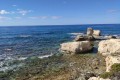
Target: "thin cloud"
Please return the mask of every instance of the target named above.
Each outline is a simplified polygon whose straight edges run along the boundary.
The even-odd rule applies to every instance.
[[[58,19],[62,17],[60,16],[53,16],[50,18],[54,19]]]
[[[13,5],[11,6],[16,7],[18,5]]]
[[[109,13],[116,13],[120,12],[120,10],[111,9],[111,10],[106,11]]]
[[[0,16],[0,20],[11,20],[13,18],[2,16]]]
[[[15,19],[21,19],[21,17],[15,17]]]
[[[4,14],[8,14],[11,13],[5,10],[0,10],[0,14],[2,15]]]
[[[17,14],[18,13],[24,16],[25,15],[33,11],[31,10],[26,10],[16,9],[18,10]]]
[[[31,17],[28,18],[32,19],[47,19],[49,17],[47,16],[35,16]]]
[[[29,17],[27,18],[34,19],[60,19],[62,17],[60,16],[32,16],[34,17]]]
[[[41,19],[47,19],[49,17],[47,16],[41,16]]]

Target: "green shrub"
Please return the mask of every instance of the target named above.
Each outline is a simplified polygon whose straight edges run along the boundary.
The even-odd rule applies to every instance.
[[[120,63],[116,63],[112,65],[111,68],[111,72],[116,73],[116,72],[120,72]]]
[[[108,78],[112,77],[113,75],[114,74],[110,72],[106,72],[102,74],[101,73],[100,77],[105,79]]]
[[[6,78],[8,76],[7,73],[1,71],[0,74],[0,78]]]

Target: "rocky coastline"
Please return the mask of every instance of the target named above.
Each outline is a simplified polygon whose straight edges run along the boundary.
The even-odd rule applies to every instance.
[[[93,44],[93,42],[98,41],[98,50],[97,54],[101,56],[105,62],[106,66],[105,64],[106,72],[109,72],[107,75],[107,76],[104,77],[99,76],[95,76],[95,73],[92,78],[91,76],[88,80],[118,80],[120,79],[119,75],[120,77],[120,72],[119,74],[120,70],[120,38],[118,38],[114,36],[110,35],[112,36],[101,36],[101,31],[99,30],[93,30],[92,28],[88,28],[87,30],[87,34],[83,36],[84,35],[77,35],[77,36],[74,41],[75,42],[70,42],[61,44],[61,51],[65,52],[64,53],[64,54],[69,53],[71,53],[75,55],[80,54],[82,54],[92,50],[95,44]],[[115,65],[117,64],[118,72],[113,72],[113,74],[111,70],[113,69],[111,67]],[[111,74],[111,76],[108,76],[108,75],[110,72]],[[104,74],[101,74],[101,76],[102,75]],[[100,58],[99,60],[101,60]],[[96,74],[99,74],[100,75],[99,73]],[[80,80],[82,80],[81,78]],[[84,78],[83,80],[85,80]]]
[[[24,65],[15,69],[2,72],[1,70],[0,75],[0,80],[120,80],[120,38],[115,36],[109,35],[111,36],[104,36],[102,35],[102,31],[98,30],[95,30],[91,28],[88,28],[86,32],[86,34],[78,34],[72,42],[68,42],[60,44],[60,53],[58,54],[54,54],[54,55],[43,58],[35,57],[28,58],[24,60],[23,60],[20,62]],[[18,60],[17,62],[13,62],[15,63],[19,62]]]

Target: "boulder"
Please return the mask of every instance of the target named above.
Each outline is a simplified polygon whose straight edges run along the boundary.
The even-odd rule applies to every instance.
[[[113,54],[120,54],[120,39],[111,39],[109,40],[104,40],[100,42],[99,43],[98,48],[98,52],[104,56],[107,56]]]
[[[93,47],[89,41],[83,41],[79,42],[69,42],[61,44],[61,51],[68,53],[73,53],[71,54],[80,53],[84,53],[90,51]]]
[[[111,68],[112,65],[116,63],[120,63],[120,55],[113,56],[109,55],[111,56],[107,56],[105,60],[106,62],[106,72],[110,72]]]
[[[105,79],[98,77],[91,77],[87,80],[112,80],[110,79]]]
[[[86,41],[84,40],[92,41],[96,39],[92,36],[84,36],[78,35],[75,39],[75,41]]]
[[[93,35],[98,36],[102,35],[101,34],[101,31],[99,30],[93,30]]]
[[[93,29],[92,28],[88,28],[87,30],[87,34],[88,36],[92,36],[93,34]]]
[[[84,36],[80,35],[78,35],[75,39],[75,41],[85,41],[86,40]]]

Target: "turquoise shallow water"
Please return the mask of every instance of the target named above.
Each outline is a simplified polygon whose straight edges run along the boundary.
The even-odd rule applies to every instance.
[[[107,25],[70,25],[52,26],[25,26],[3,27],[1,25],[0,30],[0,58],[1,60],[6,57],[9,56],[15,57],[16,56],[22,56],[26,57],[31,56],[39,56],[54,53],[58,53],[59,46],[61,43],[73,40],[74,37],[76,33],[86,33],[86,29],[89,27],[91,27],[95,29],[98,29],[102,31],[102,35],[116,35],[120,36],[120,25],[118,24],[111,24]]]

